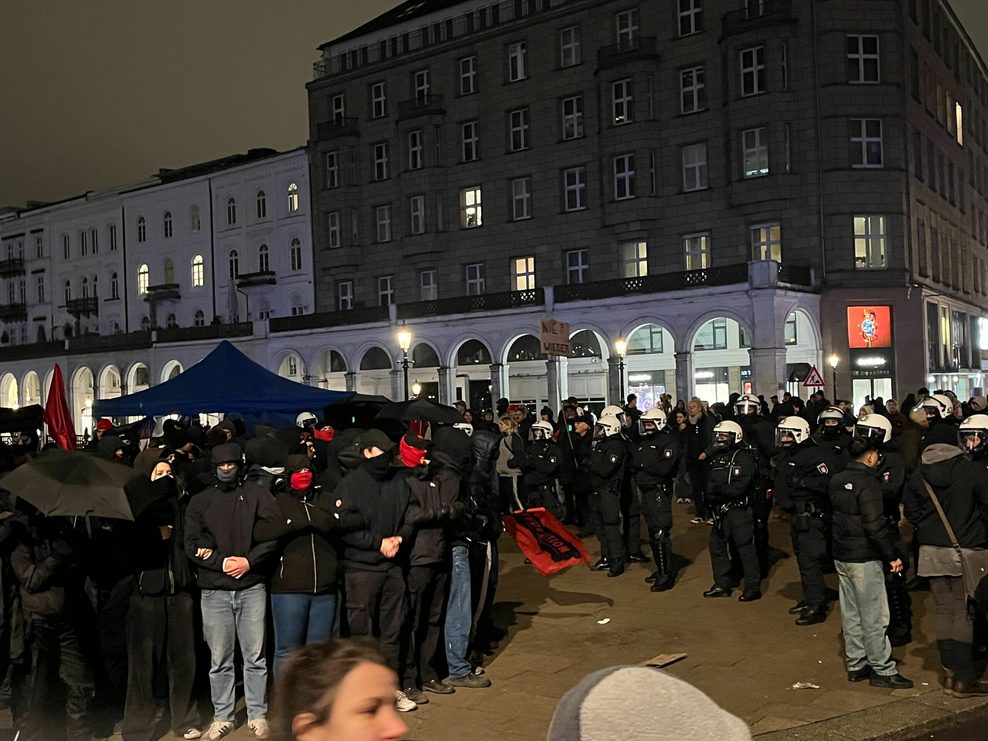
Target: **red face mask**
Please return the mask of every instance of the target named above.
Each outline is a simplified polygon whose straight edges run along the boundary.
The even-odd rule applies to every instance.
[[[290,485],[293,490],[300,491],[305,491],[309,489],[313,481],[313,474],[311,470],[303,470],[294,472],[290,476]]]
[[[413,445],[408,444],[403,437],[399,445],[399,455],[403,465],[409,468],[414,468],[420,465],[424,462],[426,455],[426,451]]]
[[[314,429],[313,434],[316,439],[325,442],[330,442],[333,440],[335,432],[333,427],[327,425],[323,427]]]

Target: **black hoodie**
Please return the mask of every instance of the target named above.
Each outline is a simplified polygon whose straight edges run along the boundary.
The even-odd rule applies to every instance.
[[[919,468],[906,483],[903,496],[905,517],[917,528],[917,538],[921,545],[948,547],[952,545],[936,509],[923,484],[924,478],[935,492],[961,547],[966,548],[983,548],[988,546],[988,530],[985,525],[988,514],[988,480],[983,467],[967,459],[956,445],[934,444],[926,448],[921,455]]]
[[[345,568],[367,571],[383,571],[396,561],[385,557],[379,552],[383,538],[401,536],[403,540],[402,549],[406,548],[414,532],[413,527],[406,519],[412,497],[405,476],[393,467],[376,474],[374,464],[378,458],[368,460],[345,476],[336,488],[335,496],[343,501],[346,511],[358,514],[364,522],[364,528],[343,535]],[[383,454],[390,459],[390,453]]]

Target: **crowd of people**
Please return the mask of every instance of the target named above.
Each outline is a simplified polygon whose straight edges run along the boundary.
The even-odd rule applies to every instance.
[[[460,401],[456,423],[411,424],[401,436],[378,429],[334,429],[305,411],[289,429],[258,425],[250,432],[235,418],[205,430],[195,419],[166,420],[162,435],[142,447],[112,433],[112,423],[99,423],[91,453],[133,470],[125,489],[134,520],[43,517],[10,491],[0,510],[0,638],[6,646],[0,689],[23,739],[90,738],[102,722],[118,724],[125,741],[151,741],[162,723],[184,738],[219,739],[235,730],[238,670],[242,681],[248,727],[256,738],[318,738],[333,715],[319,693],[342,679],[328,675],[306,687],[299,668],[367,666],[361,675],[388,739],[405,733],[398,716],[443,695],[491,686],[481,658],[503,635],[490,619],[497,581],[501,513],[540,506],[602,547],[594,569],[619,578],[629,562],[654,563],[650,591],[674,589],[681,561],[672,550],[673,503],[694,505],[693,525],[708,528],[713,584],[702,597],[759,600],[772,563],[768,519],[774,506],[788,519],[803,595],[790,611],[800,626],[821,623],[838,595],[826,587],[823,574],[837,569],[848,679],[896,689],[912,684],[897,672],[890,648],[912,639],[907,567],[933,591],[944,688],[958,697],[988,694],[978,677],[971,594],[962,583],[962,555],[988,548],[988,419],[983,396],[961,403],[951,393],[922,390],[901,405],[876,399],[854,413],[844,401],[739,395],[711,407],[696,398],[673,405],[670,396],[641,411],[635,397],[595,411],[571,397],[556,412],[498,400],[490,415],[475,415]],[[8,468],[35,458],[35,440],[5,451]],[[204,725],[197,706],[197,683],[208,680],[212,719]],[[903,544],[899,528],[902,511],[915,528],[911,549]],[[275,694],[275,729],[267,719],[271,682],[284,684]],[[376,645],[338,643],[340,636],[376,638]]]

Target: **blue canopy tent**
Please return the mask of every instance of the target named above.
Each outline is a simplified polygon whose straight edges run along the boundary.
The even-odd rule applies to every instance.
[[[101,417],[111,417],[211,413],[236,414],[247,420],[294,421],[295,414],[302,411],[312,411],[318,414],[325,406],[349,400],[353,393],[333,391],[307,386],[278,376],[251,360],[229,342],[224,340],[204,358],[171,380],[142,391],[114,399],[97,400],[94,406],[94,415]]]

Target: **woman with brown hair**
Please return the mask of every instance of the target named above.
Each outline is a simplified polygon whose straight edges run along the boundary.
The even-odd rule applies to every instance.
[[[281,741],[398,741],[405,738],[408,730],[395,709],[396,677],[372,642],[365,639],[347,639],[306,646],[291,653],[279,677],[274,698],[274,718],[275,738]]]
[[[499,486],[499,501],[502,511],[508,512],[522,509],[523,492],[521,490],[521,467],[524,460],[525,450],[525,442],[520,433],[518,424],[510,414],[504,414],[499,421],[499,429],[502,435],[498,448],[498,456],[496,462]]]

